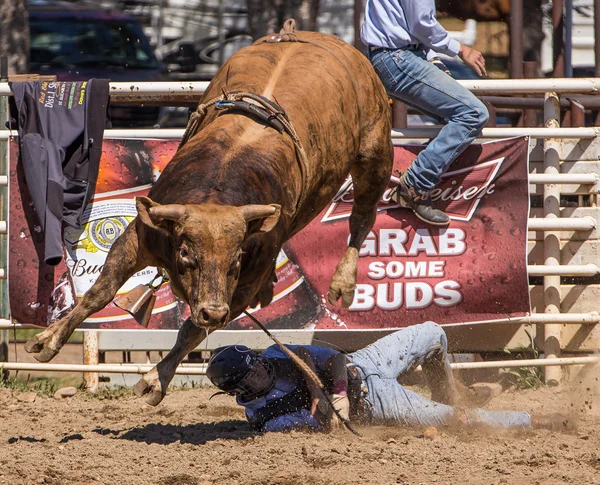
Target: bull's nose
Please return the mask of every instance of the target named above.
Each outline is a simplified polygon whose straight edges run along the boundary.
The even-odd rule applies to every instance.
[[[229,313],[229,307],[225,305],[220,306],[209,306],[201,310],[201,315],[203,320],[211,325],[211,326],[224,324],[227,317]]]

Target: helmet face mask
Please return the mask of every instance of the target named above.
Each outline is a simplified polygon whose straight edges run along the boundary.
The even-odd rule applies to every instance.
[[[268,360],[263,358],[251,349],[242,345],[234,345],[216,349],[209,361],[206,374],[213,384],[220,389],[230,394],[235,394],[246,399],[250,399],[265,394],[273,387],[275,380],[274,369]]]
[[[258,357],[257,358],[252,367],[244,376],[236,386],[234,390],[235,393],[245,397],[253,397],[264,394],[271,390],[274,383],[274,371],[272,365],[265,359]]]

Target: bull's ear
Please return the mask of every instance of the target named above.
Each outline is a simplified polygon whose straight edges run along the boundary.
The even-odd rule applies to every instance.
[[[246,205],[239,208],[243,216],[247,222],[258,220],[262,220],[261,224],[257,224],[252,229],[252,233],[260,232],[264,233],[272,230],[278,222],[281,212],[281,206],[277,204],[272,204],[268,205]]]
[[[136,199],[136,206],[138,214],[138,217],[141,221],[145,225],[159,231],[166,235],[170,235],[165,225],[165,218],[156,214],[155,211],[163,206],[151,200],[149,197],[139,196]]]

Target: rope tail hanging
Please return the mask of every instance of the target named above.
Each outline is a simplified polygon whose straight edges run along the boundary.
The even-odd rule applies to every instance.
[[[349,420],[341,416],[339,412],[335,407],[326,389],[318,375],[303,361],[295,354],[278,340],[258,319],[245,310],[244,313],[268,335],[275,343],[299,368],[304,375],[306,379],[319,388],[330,408],[337,417],[349,431],[358,436],[361,437],[360,433],[354,429]]]

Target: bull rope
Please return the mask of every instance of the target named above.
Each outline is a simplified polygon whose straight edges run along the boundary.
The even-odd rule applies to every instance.
[[[304,201],[308,181],[309,169],[308,159],[306,153],[294,127],[284,111],[275,110],[273,103],[258,94],[245,92],[228,93],[224,91],[222,95],[216,97],[205,103],[199,104],[197,108],[191,115],[184,133],[177,150],[178,151],[197,133],[201,124],[206,117],[208,108],[222,101],[242,101],[248,98],[268,112],[271,118],[278,121],[292,140],[298,157],[301,175],[304,181],[296,207],[297,210]],[[284,25],[279,34],[273,35],[257,43],[267,43],[294,42],[312,45],[324,50],[332,56],[346,71],[351,79],[352,75],[346,64],[328,48],[318,43],[299,38],[296,32],[296,24],[294,19],[289,19],[284,22]]]
[[[240,92],[230,93],[224,92],[220,96],[216,97],[205,103],[199,104],[197,108],[191,115],[183,136],[177,149],[178,151],[194,136],[198,133],[200,125],[204,120],[210,107],[215,105],[220,102],[230,101],[230,102],[250,100],[261,107],[269,114],[269,118],[275,120],[281,124],[284,130],[291,138],[300,161],[299,166],[303,182],[300,196],[296,205],[297,209],[304,202],[305,194],[308,183],[309,168],[308,159],[306,153],[294,127],[284,111],[275,109],[274,104],[263,97],[255,93],[245,92]]]
[[[304,374],[305,378],[319,388],[323,395],[329,407],[337,417],[344,425],[348,430],[357,436],[362,437],[362,435],[357,431],[353,427],[349,420],[341,416],[340,412],[336,409],[324,385],[318,375],[303,361],[289,349],[285,346],[252,314],[245,310],[244,313],[267,334],[286,355],[299,367],[300,371]]]

